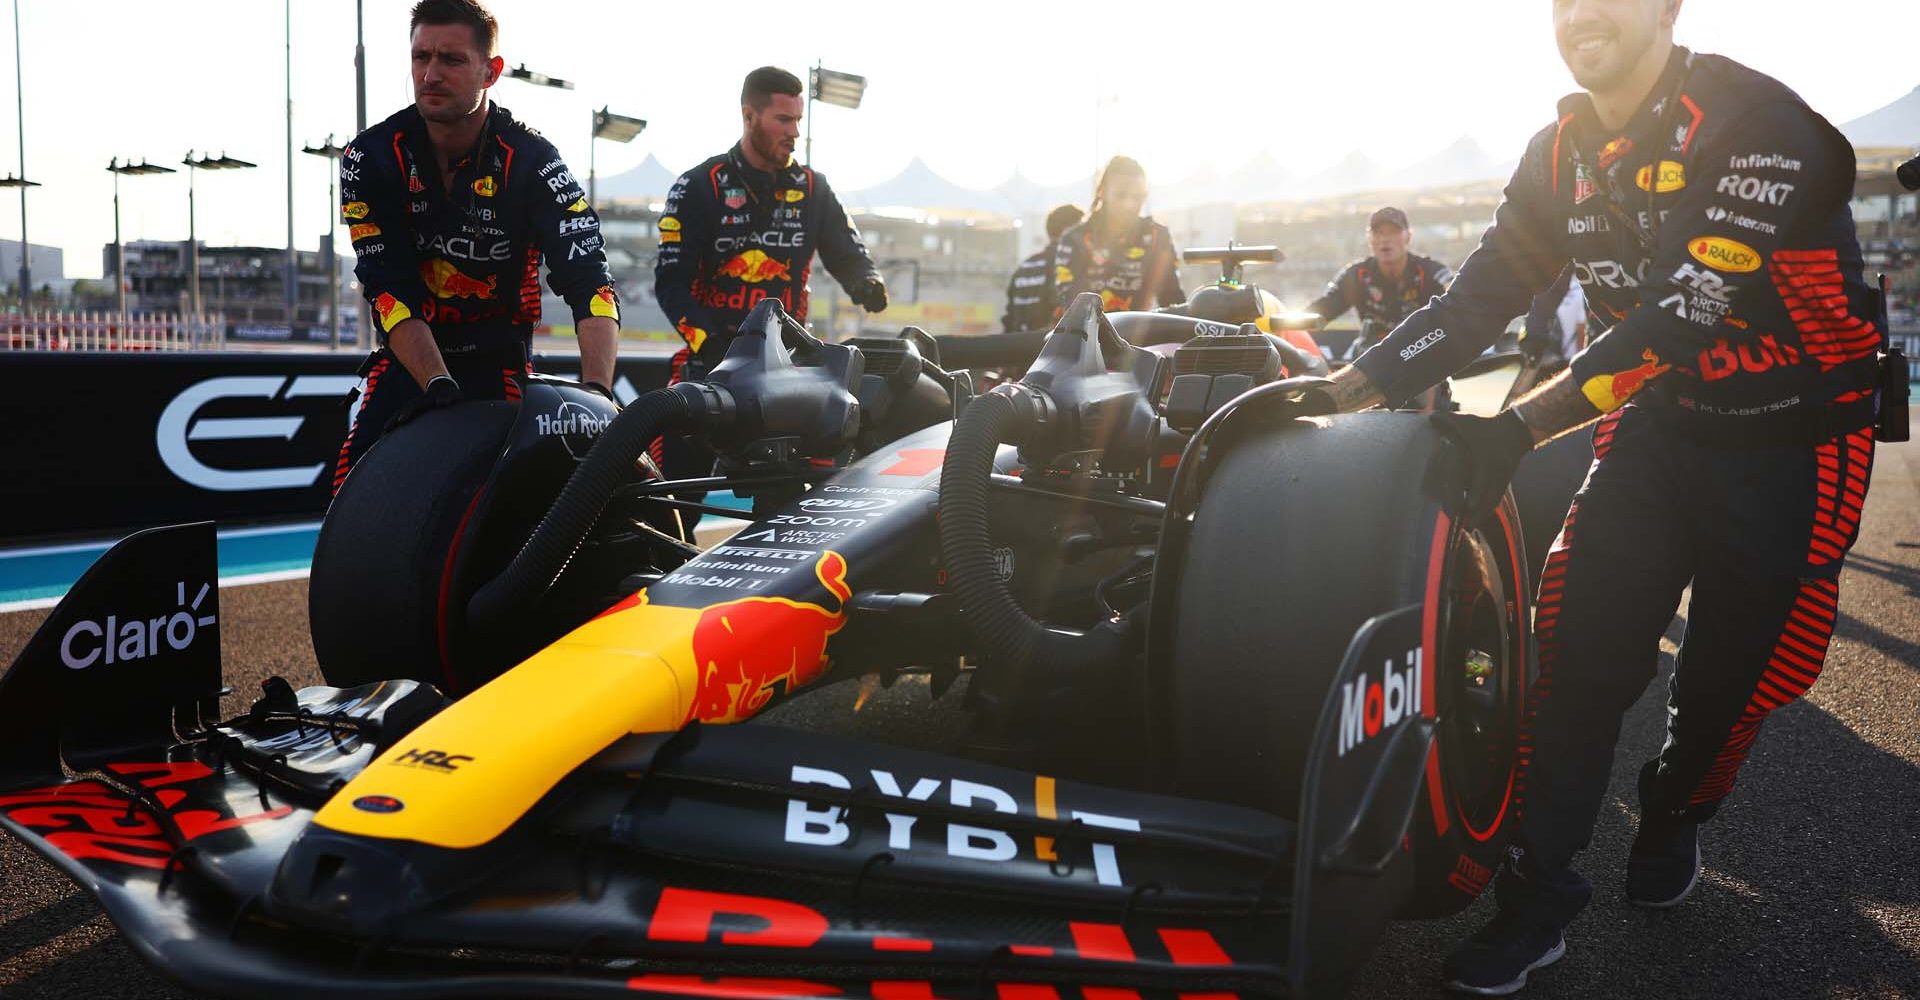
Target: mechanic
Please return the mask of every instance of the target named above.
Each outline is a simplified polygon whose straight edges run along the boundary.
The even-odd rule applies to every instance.
[[[1508,994],[1565,952],[1563,929],[1591,898],[1592,885],[1572,867],[1602,804],[1622,715],[1655,675],[1659,642],[1689,585],[1688,625],[1670,689],[1667,742],[1638,780],[1640,820],[1627,863],[1626,896],[1641,907],[1674,907],[1689,894],[1701,870],[1697,827],[1716,813],[1769,712],[1802,695],[1820,673],[1835,620],[1841,562],[1855,538],[1873,456],[1876,359],[1881,343],[1849,207],[1856,166],[1849,142],[1784,85],[1724,57],[1694,54],[1672,42],[1682,0],[1556,0],[1552,15],[1559,52],[1583,91],[1563,100],[1557,121],[1534,136],[1483,239],[1449,290],[1304,401],[1308,408],[1350,410],[1402,401],[1469,361],[1571,262],[1599,331],[1565,371],[1493,418],[1444,413],[1434,419],[1467,449],[1470,509],[1489,512],[1530,448],[1593,422],[1596,460],[1545,563],[1536,612],[1540,678],[1528,701],[1517,842],[1498,879],[1499,914],[1451,954],[1444,973],[1451,988],[1482,994]]]
[[[1056,243],[1053,257],[1056,294],[1054,313],[1047,325],[1058,318],[1075,294],[1088,291],[1100,293],[1105,311],[1144,310],[1185,301],[1176,271],[1174,249],[1168,228],[1141,213],[1149,194],[1146,173],[1140,163],[1126,156],[1113,156],[1099,176],[1089,217],[1065,231]]]
[[[358,261],[355,272],[373,309],[381,346],[362,367],[366,388],[336,466],[333,488],[336,493],[351,467],[382,433],[428,410],[467,399],[518,399],[517,377],[528,373],[532,331],[540,316],[539,266],[546,259],[549,285],[572,309],[584,383],[611,399],[620,314],[595,211],[553,145],[487,98],[504,65],[496,50],[498,22],[479,0],[422,0],[411,9],[411,60],[415,103],[353,139],[340,159],[342,211]]]
[[[1046,218],[1046,242],[1038,251],[1024,259],[1010,278],[1007,288],[1007,305],[1002,321],[1003,331],[1010,333],[1044,330],[1050,328],[1056,317],[1052,259],[1054,248],[1066,230],[1082,220],[1086,215],[1077,205],[1063,204],[1053,209]]]
[[[815,251],[854,303],[875,314],[888,307],[887,286],[824,176],[792,159],[804,107],[800,79],[770,65],[748,73],[741,90],[742,138],[731,148],[682,174],[671,188],[658,224],[660,240],[655,269],[656,298],[686,344],[672,364],[676,380],[689,360],[709,369],[722,358],[740,323],[758,302],[775,296],[798,322],[806,322],[809,302],[808,278]]]
[[[1344,354],[1348,360],[1378,341],[1404,318],[1446,288],[1454,275],[1444,264],[1430,258],[1409,252],[1412,235],[1407,215],[1396,207],[1381,207],[1369,217],[1367,239],[1372,256],[1352,263],[1329,283],[1322,295],[1304,310],[1318,316],[1327,323],[1354,309],[1362,323],[1362,332]]]

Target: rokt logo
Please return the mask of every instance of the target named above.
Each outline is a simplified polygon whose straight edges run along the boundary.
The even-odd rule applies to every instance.
[[[59,650],[62,663],[70,669],[84,670],[101,661],[105,665],[149,658],[161,654],[164,647],[183,653],[192,646],[201,628],[216,625],[216,616],[195,614],[211,591],[211,584],[201,584],[190,603],[186,597],[186,583],[178,582],[176,601],[179,607],[173,614],[146,619],[135,618],[124,620],[110,613],[104,621],[85,619],[75,622],[64,635]]]
[[[1370,682],[1365,671],[1342,687],[1342,710],[1336,750],[1340,756],[1386,729],[1390,729],[1403,720],[1420,714],[1423,673],[1422,650],[1416,648],[1405,653],[1406,668],[1396,672],[1390,659],[1383,664],[1383,674],[1379,682]]]

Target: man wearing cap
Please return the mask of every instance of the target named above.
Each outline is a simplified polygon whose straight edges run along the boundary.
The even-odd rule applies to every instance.
[[[1362,332],[1347,352],[1349,359],[1372,345],[1430,298],[1443,292],[1452,279],[1452,271],[1439,261],[1409,252],[1411,237],[1408,216],[1396,207],[1382,207],[1370,215],[1367,240],[1373,256],[1352,263],[1330,282],[1322,296],[1309,305],[1306,310],[1329,322],[1353,308],[1362,322]]]

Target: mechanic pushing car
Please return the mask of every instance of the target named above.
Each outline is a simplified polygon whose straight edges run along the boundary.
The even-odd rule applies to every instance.
[[[1105,311],[1144,310],[1185,301],[1176,271],[1173,241],[1167,227],[1141,214],[1149,194],[1145,169],[1132,157],[1113,156],[1100,174],[1088,218],[1063,233],[1054,250],[1055,319],[1078,292],[1098,292]]]
[[[1878,330],[1849,207],[1855,167],[1850,144],[1783,84],[1730,60],[1675,46],[1672,32],[1683,0],[1555,0],[1552,17],[1560,54],[1584,92],[1562,100],[1557,121],[1532,139],[1489,229],[1449,290],[1304,401],[1311,407],[1351,410],[1400,402],[1468,362],[1570,262],[1599,322],[1608,324],[1562,373],[1493,418],[1446,414],[1435,418],[1469,453],[1471,509],[1488,511],[1528,449],[1593,422],[1596,459],[1548,556],[1537,603],[1540,679],[1529,704],[1519,839],[1498,879],[1499,915],[1451,954],[1444,971],[1449,987],[1478,994],[1509,994],[1564,953],[1563,929],[1592,897],[1592,885],[1571,866],[1592,835],[1623,713],[1655,675],[1659,642],[1689,584],[1688,625],[1670,689],[1667,742],[1639,774],[1640,823],[1625,867],[1628,900],[1645,907],[1675,907],[1700,875],[1699,829],[1727,795],[1768,714],[1805,692],[1820,672],[1835,619],[1841,562],[1855,538],[1874,453]]]
[[[1056,297],[1053,281],[1053,249],[1066,230],[1083,220],[1086,214],[1076,205],[1064,204],[1056,207],[1045,217],[1046,242],[1039,250],[1025,258],[1011,276],[1007,288],[1007,303],[1002,323],[1003,332],[1026,332],[1050,329],[1056,318]]]
[[[411,60],[415,103],[353,139],[341,158],[341,207],[357,257],[356,274],[373,309],[382,346],[363,365],[366,389],[336,466],[333,489],[337,493],[350,468],[382,433],[428,410],[470,399],[517,399],[518,377],[530,370],[531,333],[540,315],[539,267],[544,256],[550,286],[572,309],[585,385],[611,397],[620,314],[594,208],[552,144],[488,99],[488,90],[500,77],[504,61],[496,54],[497,21],[479,0],[420,0],[411,13]]]
[[[1445,289],[1454,275],[1443,263],[1410,252],[1411,230],[1407,215],[1397,207],[1381,207],[1369,217],[1367,239],[1372,256],[1352,263],[1330,282],[1321,296],[1305,308],[1327,323],[1353,309],[1362,321],[1362,334],[1349,349],[1348,358],[1371,346],[1409,314]]]

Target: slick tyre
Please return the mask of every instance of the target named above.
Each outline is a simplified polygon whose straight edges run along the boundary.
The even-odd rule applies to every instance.
[[[1404,916],[1436,916],[1465,907],[1486,887],[1505,845],[1518,775],[1519,725],[1532,669],[1525,559],[1517,512],[1510,495],[1483,524],[1461,525],[1442,496],[1460,454],[1422,416],[1376,411],[1317,420],[1275,420],[1254,415],[1221,434],[1180,561],[1170,671],[1159,685],[1167,700],[1160,730],[1170,742],[1172,792],[1261,808],[1296,819],[1315,725],[1348,645],[1368,618],[1411,605],[1423,606],[1423,657],[1432,688],[1421,712],[1438,718],[1437,736],[1412,821],[1413,891],[1400,909]]]
[[[430,412],[382,437],[356,464],[328,510],[316,544],[309,588],[310,627],[317,663],[330,686],[347,687],[392,678],[411,678],[457,692],[443,654],[451,645],[449,630],[463,628],[467,593],[453,593],[452,573],[465,522],[501,452],[518,407],[514,402],[476,401]]]

